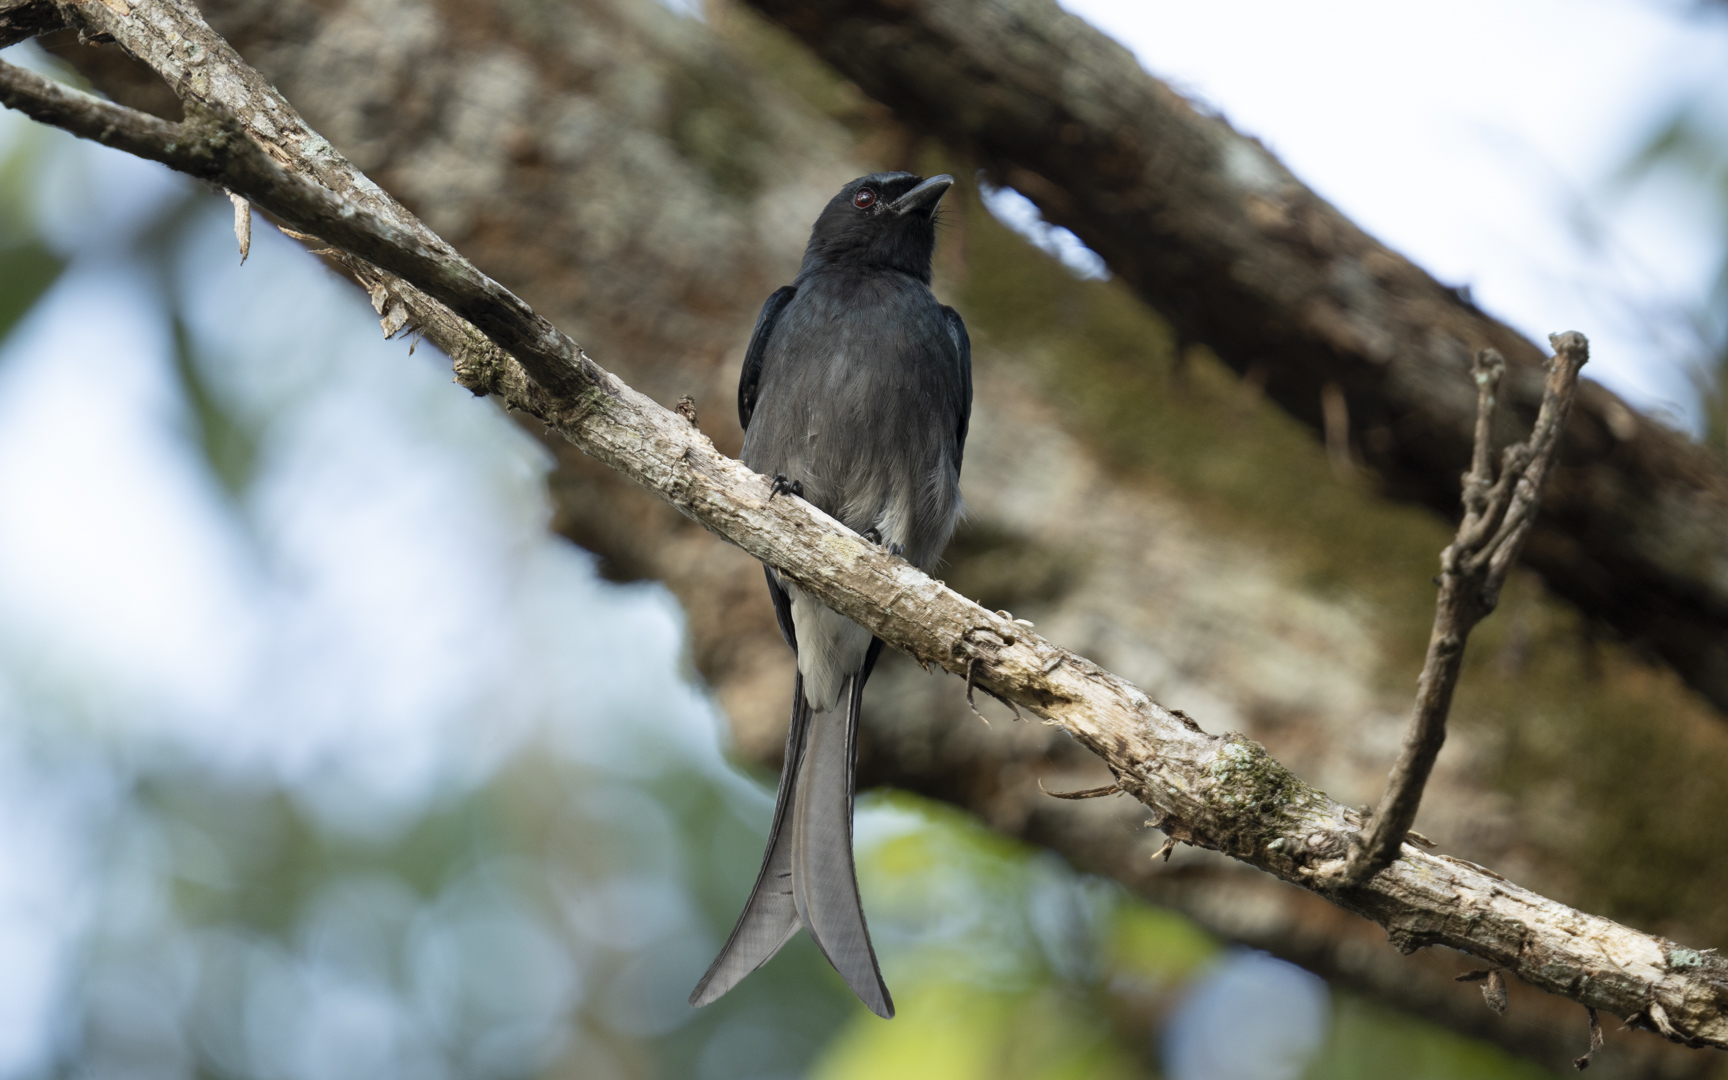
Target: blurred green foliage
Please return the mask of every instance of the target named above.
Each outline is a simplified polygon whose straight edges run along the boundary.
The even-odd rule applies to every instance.
[[[26,139],[7,149],[0,157],[0,345],[13,327],[42,294],[46,292],[64,269],[64,262],[37,237],[29,226],[29,188],[33,175],[31,141]]]
[[[839,1036],[810,1074],[813,1080],[873,1080],[887,1076],[916,1080],[1127,1080],[1148,1075],[1113,1037],[1106,1023],[1080,1003],[1055,992],[995,992],[968,984],[921,983],[901,995],[902,1022],[898,1018],[891,1029],[878,1033],[860,1021]]]
[[[1392,1076],[1404,1080],[1450,1080],[1472,1077],[1494,1077],[1503,1080],[1540,1080],[1554,1075],[1515,1058],[1494,1047],[1449,1032],[1351,995],[1336,995],[1331,1032],[1324,1047],[1304,1075],[1307,1080],[1383,1080]]]
[[[1719,270],[1704,309],[1689,313],[1703,369],[1697,382],[1706,422],[1705,442],[1728,456],[1728,122],[1721,114],[1719,97],[1684,104],[1673,112],[1622,172],[1621,182],[1629,184],[1661,175],[1678,179],[1685,189],[1700,196],[1714,211],[1716,233],[1719,238]]]
[[[855,1080],[872,1077],[1038,1080],[1089,1077],[1128,1080],[1155,1075],[1152,1060],[1157,1025],[1145,1015],[1114,1026],[1112,978],[1119,964],[1133,964],[1135,972],[1180,984],[1220,947],[1184,920],[1131,901],[1115,886],[1075,881],[1062,866],[952,810],[900,793],[875,793],[865,804],[897,826],[890,835],[869,841],[861,848],[860,869],[866,906],[886,953],[899,1012],[890,1024],[858,1009],[846,1029],[826,1048],[810,1074],[816,1080]],[[1139,948],[1119,955],[1114,944],[1127,937]]]
[[[48,290],[64,268],[64,264],[46,246],[34,241],[26,241],[20,244],[0,246],[0,344],[4,341],[11,329],[40,296]]]
[[[171,318],[173,338],[173,362],[187,401],[191,437],[196,441],[211,472],[231,498],[243,496],[253,473],[258,453],[258,439],[241,417],[234,414],[208,383],[193,355],[194,346],[183,319],[176,315]]]

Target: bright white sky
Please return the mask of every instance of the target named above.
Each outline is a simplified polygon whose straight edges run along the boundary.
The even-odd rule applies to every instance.
[[[1685,364],[1697,346],[1681,314],[1701,306],[1721,261],[1725,227],[1719,212],[1676,184],[1646,184],[1625,197],[1613,194],[1613,176],[1678,105],[1728,97],[1728,6],[1704,4],[1707,13],[1649,0],[1331,0],[1320,4],[1267,0],[1063,0],[1064,4],[1128,46],[1148,70],[1222,112],[1239,130],[1261,138],[1298,176],[1357,222],[1449,284],[1468,284],[1479,304],[1541,342],[1550,331],[1578,329],[1593,339],[1591,374],[1646,410],[1697,421]]]

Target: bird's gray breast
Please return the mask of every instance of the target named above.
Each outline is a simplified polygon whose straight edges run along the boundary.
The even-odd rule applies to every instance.
[[[960,405],[960,356],[936,300],[923,284],[899,274],[803,283],[782,314],[764,355],[758,399],[745,440],[743,459],[754,471],[801,481],[805,498],[859,532],[876,529],[883,542],[901,545],[908,560],[927,569],[933,565],[952,532],[960,507],[954,428]]]

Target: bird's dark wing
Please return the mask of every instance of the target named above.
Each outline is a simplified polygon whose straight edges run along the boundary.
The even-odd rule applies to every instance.
[[[754,409],[764,359],[775,324],[784,308],[796,293],[796,286],[783,286],[770,295],[762,307],[748,346],[742,370],[738,392],[738,408],[741,427],[747,429]]]
[[[971,360],[969,336],[961,317],[952,307],[943,306],[942,311],[948,332],[958,350],[961,393],[958,404],[956,423],[955,463],[957,472],[963,459],[964,444],[967,438],[972,397]]]
[[[778,624],[787,643],[796,656],[798,647],[795,628],[792,618],[790,597],[778,581],[773,569],[764,564],[764,569]]]

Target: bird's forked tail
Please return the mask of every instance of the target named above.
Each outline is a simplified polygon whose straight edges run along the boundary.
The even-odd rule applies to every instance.
[[[850,678],[841,699],[844,708],[814,713],[804,697],[801,675],[795,682],[793,710],[771,831],[758,879],[731,936],[688,1000],[697,1007],[717,999],[776,953],[803,924],[821,950],[858,996],[876,1014],[889,1019],[895,1010],[877,963],[860,903],[852,849],[853,796],[857,733],[863,686],[873,664],[867,662],[863,670]],[[868,659],[873,661],[881,646],[876,642]]]

